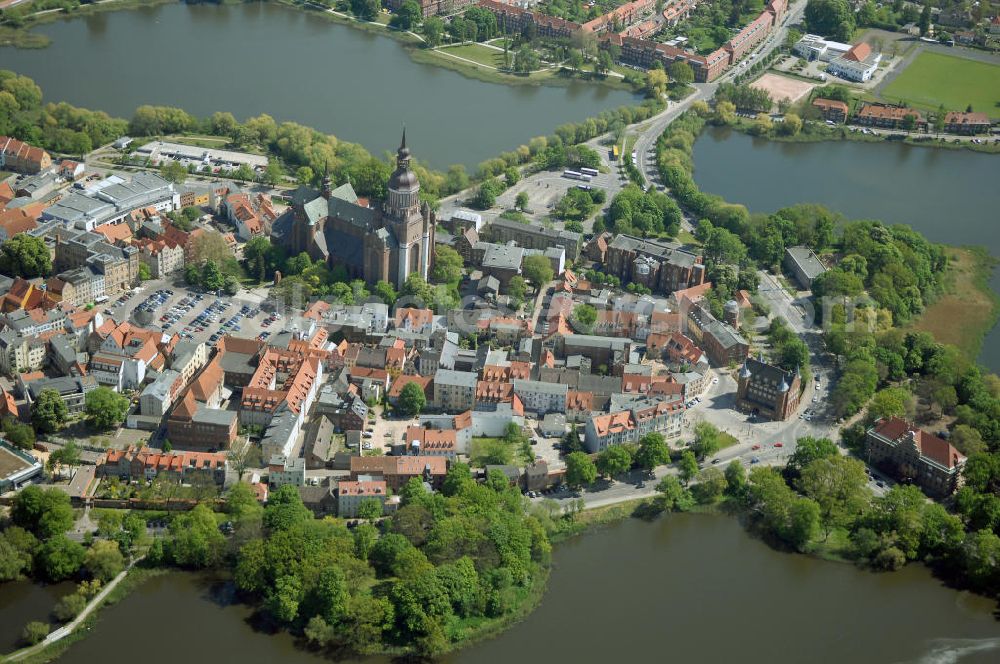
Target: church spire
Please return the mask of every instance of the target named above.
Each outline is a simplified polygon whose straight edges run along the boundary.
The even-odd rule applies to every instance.
[[[406,129],[404,123],[402,134],[401,143],[397,151],[397,168],[404,169],[408,168],[410,157],[410,152],[406,144]]]
[[[328,200],[332,195],[332,184],[331,180],[329,176],[329,166],[327,162],[324,171],[324,176],[322,180],[322,186],[321,193],[322,197]]]

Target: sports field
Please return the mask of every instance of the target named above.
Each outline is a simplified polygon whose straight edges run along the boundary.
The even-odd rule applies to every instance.
[[[942,103],[947,110],[964,111],[970,103],[975,111],[987,113],[993,118],[1000,118],[1000,66],[928,51],[924,51],[902,72],[881,91],[880,96],[889,101],[904,101],[908,104],[929,110],[937,110]]]

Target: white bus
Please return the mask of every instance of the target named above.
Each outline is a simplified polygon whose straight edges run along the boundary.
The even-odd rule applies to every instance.
[[[562,176],[572,179],[582,179],[584,175],[580,172],[571,170],[565,170]]]
[[[594,177],[599,174],[598,170],[591,168],[584,167],[580,169],[580,173]]]

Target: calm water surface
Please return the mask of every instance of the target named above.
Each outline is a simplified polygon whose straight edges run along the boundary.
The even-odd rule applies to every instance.
[[[24,626],[31,621],[52,622],[50,613],[59,599],[75,590],[75,584],[68,582],[44,585],[27,581],[0,583],[0,654],[9,652],[18,648]]]
[[[702,190],[721,195],[729,201],[745,204],[752,212],[770,212],[795,203],[821,203],[851,219],[879,219],[889,223],[907,223],[933,241],[955,245],[985,245],[994,256],[1000,257],[1000,200],[995,183],[1000,172],[1000,156],[960,150],[945,150],[890,143],[829,142],[815,143],[786,143],[757,139],[739,132],[716,128],[703,132],[694,149],[695,179]],[[983,344],[980,361],[994,371],[1000,371],[1000,326],[992,330]],[[1000,293],[1000,273],[995,272],[991,284]]]
[[[976,664],[1000,661],[1000,625],[992,616],[993,602],[943,587],[924,568],[912,566],[896,574],[876,575],[855,568],[777,552],[748,537],[734,518],[679,514],[653,523],[630,520],[556,546],[553,573],[542,605],[526,620],[499,637],[444,658],[448,664],[507,664],[511,662],[574,662],[578,664],[637,661],[776,663],[780,662],[842,663],[945,662]],[[316,664],[318,657],[295,648],[291,636],[256,633],[247,624],[248,608],[226,605],[227,592],[205,576],[177,573],[154,580],[103,614],[96,633],[72,646],[60,661],[66,664],[132,664],[138,651],[146,664],[169,664],[190,659],[195,639],[198,661],[278,662]],[[173,636],[148,647],[150,626],[168,627]],[[367,664],[386,664],[384,659],[370,659]]]
[[[592,117],[607,109],[635,103],[639,98],[627,92],[582,82],[563,87],[510,86],[480,82],[442,68],[414,63],[398,41],[331,22],[315,14],[277,5],[256,3],[230,6],[174,4],[67,19],[36,28],[54,41],[46,50],[0,49],[0,66],[33,77],[49,100],[61,100],[128,118],[139,104],[175,105],[201,117],[216,111],[231,111],[239,120],[266,112],[279,121],[295,121],[363,145],[375,154],[397,147],[402,124],[409,126],[408,138],[415,157],[442,168],[453,163],[472,165],[526,142],[533,136],[550,134],[557,125]]]

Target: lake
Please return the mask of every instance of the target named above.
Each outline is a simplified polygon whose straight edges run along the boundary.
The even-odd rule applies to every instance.
[[[638,102],[640,98],[626,91],[578,81],[565,86],[505,85],[481,82],[442,68],[413,62],[399,41],[326,20],[315,13],[268,3],[185,5],[181,3],[62,19],[35,28],[54,41],[46,50],[0,48],[0,66],[32,77],[42,88],[48,101],[64,101],[128,118],[139,104],[176,106],[201,117],[227,110],[242,120],[265,112],[279,121],[294,121],[363,145],[375,154],[396,149],[404,122],[413,156],[441,169],[458,162],[471,167],[563,124],[598,115],[601,111]]]
[[[852,219],[878,219],[888,223],[906,223],[933,241],[955,245],[985,245],[992,255],[1000,258],[1000,217],[997,210],[996,176],[1000,169],[1000,156],[961,150],[938,149],[894,143],[866,143],[850,141],[811,143],[789,143],[755,138],[724,128],[709,128],[699,138],[694,147],[695,180],[703,191],[721,195],[728,201],[745,204],[752,212],[770,212],[795,203],[820,203]],[[1000,371],[1000,327],[994,327],[985,340],[979,360],[993,371]],[[991,284],[1000,293],[1000,274],[995,272]]]
[[[993,601],[945,588],[924,567],[912,566],[893,574],[873,574],[853,567],[775,551],[747,535],[735,519],[723,516],[671,515],[651,523],[631,519],[556,546],[550,585],[540,607],[524,621],[498,637],[442,658],[447,664],[505,664],[510,661],[603,664],[634,658],[638,661],[716,662],[737,661],[749,664],[787,662],[874,664],[939,662],[986,663],[1000,659],[1000,626],[993,616]],[[65,664],[131,664],[139,652],[146,664],[170,664],[196,656],[198,661],[281,662],[288,664],[316,664],[321,659],[296,647],[290,635],[257,633],[248,625],[249,608],[229,605],[229,586],[209,576],[177,572],[150,581],[120,603],[103,611],[96,632],[70,647],[60,661]],[[150,643],[150,627],[165,629],[173,636]],[[368,664],[386,664],[384,658],[370,658]]]
[[[19,647],[24,626],[32,621],[52,622],[51,611],[60,598],[75,591],[75,584],[68,582],[53,584],[43,584],[25,580],[0,584],[0,654],[7,653]]]

